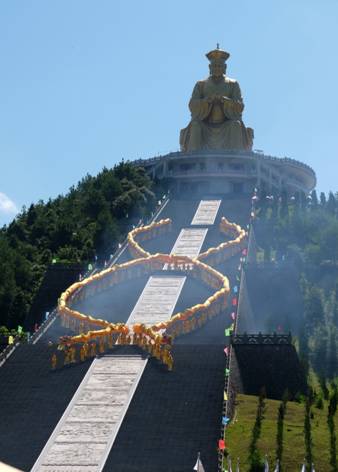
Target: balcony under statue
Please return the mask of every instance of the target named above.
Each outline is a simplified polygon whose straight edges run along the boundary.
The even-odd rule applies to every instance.
[[[217,44],[217,48],[206,55],[210,62],[210,75],[207,79],[196,82],[189,105],[191,113],[191,120],[188,126],[180,131],[180,145],[183,152],[189,151],[226,149],[231,150],[252,150],[254,132],[252,128],[246,128],[242,120],[242,114],[244,106],[239,85],[237,81],[226,76],[226,61],[231,54],[219,49]]]

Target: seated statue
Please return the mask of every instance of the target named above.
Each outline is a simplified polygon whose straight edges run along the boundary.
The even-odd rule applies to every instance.
[[[189,105],[191,113],[191,120],[188,126],[180,131],[180,149],[185,152],[206,149],[252,150],[253,141],[253,129],[245,127],[242,118],[244,106],[238,81],[225,76],[226,68],[225,62],[231,54],[217,48],[206,55],[210,62],[210,75],[207,79],[200,81],[195,85]]]

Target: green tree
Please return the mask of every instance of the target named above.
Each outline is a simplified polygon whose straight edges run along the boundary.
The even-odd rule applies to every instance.
[[[314,285],[307,287],[304,297],[304,308],[305,326],[308,333],[312,333],[314,329],[318,326],[323,324],[325,320],[324,317],[324,313],[321,296],[321,292],[319,288]]]

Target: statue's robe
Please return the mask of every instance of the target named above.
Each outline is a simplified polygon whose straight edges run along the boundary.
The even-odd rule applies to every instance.
[[[242,121],[242,113],[244,106],[238,82],[227,77],[223,77],[220,81],[215,82],[211,76],[207,79],[199,82],[195,85],[189,105],[191,113],[191,121],[187,128],[181,130],[180,139],[180,143],[182,151],[191,151],[205,149],[252,149],[253,130],[245,127]],[[226,102],[209,103],[208,98],[215,95],[223,96]]]

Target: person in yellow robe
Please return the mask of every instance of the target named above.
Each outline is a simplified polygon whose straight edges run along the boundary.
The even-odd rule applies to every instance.
[[[194,88],[189,105],[191,113],[191,120],[188,126],[180,131],[180,145],[183,152],[207,149],[233,149],[248,150],[252,149],[253,139],[253,130],[244,126],[242,119],[242,114],[244,106],[239,85],[237,81],[226,76],[226,61],[231,54],[219,49],[215,49],[206,55],[210,62],[210,75],[207,79],[197,82]]]

